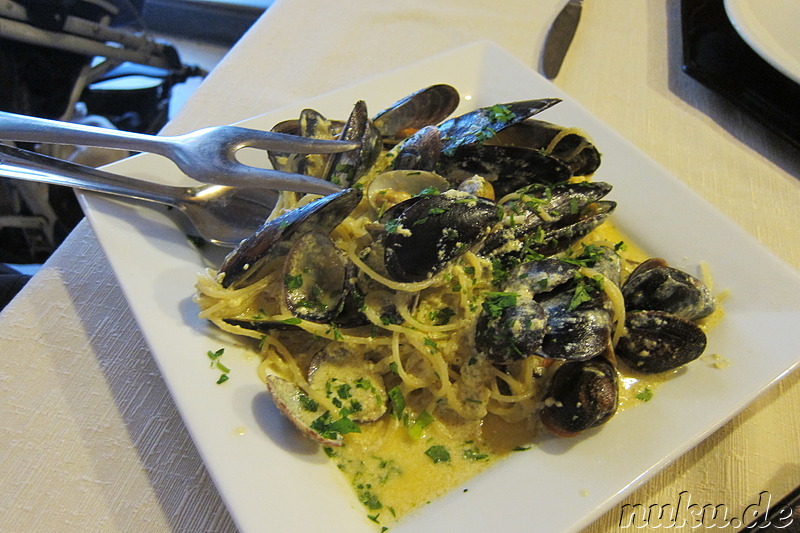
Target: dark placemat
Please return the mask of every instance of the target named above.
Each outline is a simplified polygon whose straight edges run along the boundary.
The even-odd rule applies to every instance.
[[[684,71],[704,85],[728,99],[734,104],[750,113],[767,127],[780,135],[795,146],[800,148],[800,86],[768,63],[747,44],[734,28],[726,13],[723,0],[681,0],[681,15]]]

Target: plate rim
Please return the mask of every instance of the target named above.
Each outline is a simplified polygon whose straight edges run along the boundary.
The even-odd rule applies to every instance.
[[[794,58],[773,35],[766,33],[768,29],[763,27],[760,21],[751,19],[749,0],[724,0],[725,11],[735,30],[755,52],[771,65],[796,83],[800,84],[800,58]],[[798,15],[800,15],[800,9],[798,9]]]

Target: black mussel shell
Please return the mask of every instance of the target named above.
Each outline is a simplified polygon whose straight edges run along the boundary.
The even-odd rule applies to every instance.
[[[540,259],[521,264],[512,274],[506,289],[513,292],[519,292],[523,290],[529,290],[535,295],[555,290],[572,281],[579,268],[577,265],[554,258]]]
[[[616,371],[612,364],[603,356],[591,360],[564,363],[554,372],[548,384],[540,414],[540,419],[545,427],[555,435],[562,437],[574,436],[590,428],[605,424],[617,411],[619,385]]]
[[[544,309],[527,292],[507,293],[516,295],[514,305],[501,308],[492,308],[491,293],[477,322],[475,340],[477,350],[494,363],[501,365],[524,359],[537,353],[542,345],[547,319]]]
[[[489,258],[523,258],[528,254],[552,255],[564,251],[604,222],[617,206],[613,201],[598,201],[610,192],[612,186],[606,182],[562,183],[553,186],[535,185],[520,190],[520,197],[503,203],[504,218],[501,230],[493,232],[483,243],[479,254]]]
[[[381,145],[379,132],[368,116],[366,104],[362,101],[358,101],[338,137],[339,140],[347,140],[360,141],[361,145],[359,149],[346,152],[329,155],[330,160],[327,172],[323,178],[335,184],[348,188],[374,164],[380,152]]]
[[[557,158],[569,167],[571,174],[577,176],[585,176],[594,173],[600,165],[601,161],[600,153],[590,140],[574,131],[564,134],[566,127],[544,121],[531,118],[513,125],[498,132],[493,138],[488,140],[485,144],[511,146],[536,150],[546,150],[550,149],[549,154]],[[561,136],[554,146],[550,146],[557,135]]]
[[[564,289],[544,294],[537,298],[547,315],[547,327],[543,341],[540,355],[547,358],[570,360],[585,360],[593,358],[600,354],[610,346],[613,321],[608,298],[602,290],[595,290],[590,299],[571,309],[570,305],[573,299],[574,290],[566,290],[572,285],[565,285]]]
[[[667,312],[692,321],[707,316],[713,312],[716,306],[716,300],[707,287],[698,279],[683,271],[667,266],[663,259],[655,258],[643,263],[633,271],[622,286],[622,292],[627,310],[654,310]]]
[[[603,200],[594,203],[579,209],[579,213],[574,216],[568,215],[562,218],[556,223],[551,225],[545,232],[545,236],[541,243],[534,243],[531,248],[535,252],[547,256],[562,252],[579,241],[600,225],[612,214],[616,207],[616,202]]]
[[[346,189],[340,192],[323,197],[288,212],[267,222],[255,233],[240,243],[225,259],[219,270],[221,285],[226,288],[239,288],[247,285],[249,280],[256,279],[261,266],[273,259],[286,253],[292,245],[297,237],[309,231],[316,230],[328,233],[341,223],[358,204],[362,197],[362,192],[357,189]]]
[[[707,341],[704,331],[691,321],[672,314],[659,311],[638,311],[626,313],[626,335],[620,338],[616,348],[616,356],[634,370],[644,373],[659,373],[675,369],[698,358],[705,349]]]
[[[622,261],[620,256],[614,248],[601,244],[599,245],[588,245],[584,250],[583,255],[589,254],[592,258],[589,264],[591,268],[604,276],[618,287],[620,286],[622,273]]]
[[[504,129],[528,118],[560,102],[560,99],[551,98],[501,104],[477,109],[473,111],[448,120],[440,124],[439,128],[443,136],[443,150],[445,154],[451,153],[458,147],[468,144],[483,143]]]
[[[498,222],[497,208],[494,202],[466,193],[453,190],[431,196],[417,196],[393,206],[384,216],[386,232],[383,242],[385,268],[391,278],[400,282],[415,282],[424,280],[444,269],[448,263],[468,250],[483,238],[492,226]]]
[[[226,318],[222,320],[228,324],[241,327],[245,329],[261,333],[269,333],[275,330],[286,330],[299,329],[299,326],[281,321],[257,319],[242,319]]]
[[[346,255],[334,245],[326,233],[311,231],[298,237],[287,254],[284,266],[283,291],[287,307],[296,317],[316,323],[330,323],[333,318],[340,314],[352,285],[356,271],[355,267]]]
[[[273,132],[289,134],[318,139],[335,139],[336,131],[341,128],[341,124],[330,121],[317,111],[312,109],[303,109],[298,119],[287,120],[277,124],[272,128]],[[268,150],[268,155],[273,168],[287,172],[298,173],[324,179],[327,171],[330,158],[328,154],[301,154],[281,152],[273,150]]]
[[[407,170],[432,171],[435,167],[439,159],[442,147],[441,136],[439,130],[434,126],[426,126],[417,132],[405,142],[395,158],[392,165],[393,170]]]
[[[439,159],[435,171],[446,178],[454,186],[476,174],[488,180],[494,188],[497,199],[508,194],[531,184],[553,184],[567,181],[572,175],[569,167],[557,158],[540,151],[508,146],[496,146],[476,144],[467,144],[456,148],[452,153],[445,153]]]
[[[456,108],[461,100],[458,91],[450,85],[442,84],[436,84],[417,91],[396,102],[386,109],[374,116],[373,121],[385,140],[395,143],[407,137],[426,126],[437,124],[446,119]]]

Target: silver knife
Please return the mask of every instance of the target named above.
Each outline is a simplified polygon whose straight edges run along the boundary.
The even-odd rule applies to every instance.
[[[560,70],[563,60],[572,41],[580,19],[583,0],[569,0],[568,2],[555,18],[551,26],[545,41],[542,58],[542,67],[544,75],[550,79],[555,78]]]

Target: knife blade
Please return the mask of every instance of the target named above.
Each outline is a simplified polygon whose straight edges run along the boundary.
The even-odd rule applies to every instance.
[[[542,62],[543,73],[549,79],[555,78],[559,72],[567,52],[575,34],[581,15],[583,0],[569,0],[556,17],[548,32],[543,49]]]

